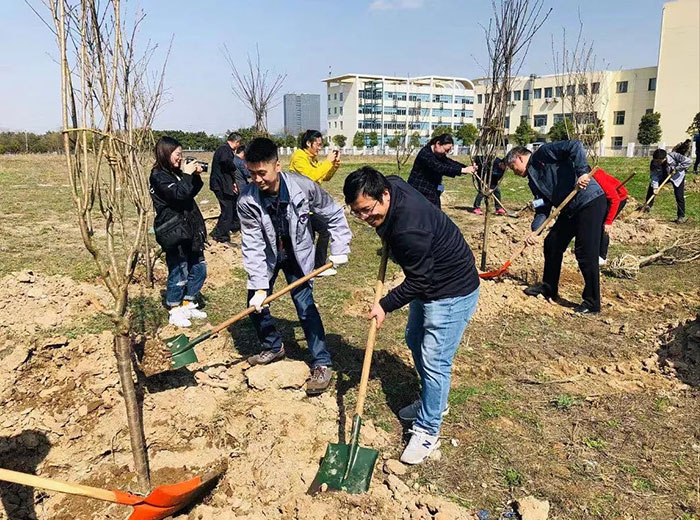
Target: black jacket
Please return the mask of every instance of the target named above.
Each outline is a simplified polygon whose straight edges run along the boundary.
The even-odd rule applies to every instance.
[[[200,191],[203,186],[203,182],[200,176],[181,173],[177,174],[157,169],[153,169],[149,179],[151,196],[156,214],[155,225],[171,218],[174,213],[182,214],[192,230],[193,236],[191,244],[183,244],[183,250],[189,245],[191,251],[203,251],[206,240],[206,229],[203,217],[195,201],[195,197]]]
[[[414,162],[410,175],[408,179],[408,183],[435,205],[440,207],[440,193],[437,188],[442,182],[443,176],[455,177],[461,174],[461,170],[464,165],[445,156],[439,156],[433,153],[431,145],[427,145],[419,151]]]
[[[233,149],[226,143],[216,148],[212,161],[212,166],[210,178],[210,189],[216,193],[221,193],[232,196],[235,195],[233,187],[234,185],[236,168]]]
[[[431,301],[468,295],[478,288],[479,280],[473,254],[459,229],[449,217],[426,199],[398,176],[389,176],[388,180],[390,185],[390,206],[385,221],[375,230],[389,246],[392,256],[402,268],[407,279],[379,301],[385,312],[391,312],[418,298],[425,301]]]

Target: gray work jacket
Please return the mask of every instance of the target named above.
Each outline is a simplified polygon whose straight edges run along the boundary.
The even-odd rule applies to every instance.
[[[313,270],[315,256],[314,235],[311,224],[312,217],[329,230],[331,237],[331,255],[349,254],[349,245],[352,235],[342,208],[332,197],[317,184],[305,176],[292,173],[280,172],[288,190],[290,202],[287,207],[287,216],[293,253],[305,276]],[[246,186],[238,201],[237,207],[241,225],[242,249],[243,265],[248,275],[247,288],[251,290],[267,290],[277,261],[277,237],[271,218],[263,206],[260,190],[257,185],[251,183]]]

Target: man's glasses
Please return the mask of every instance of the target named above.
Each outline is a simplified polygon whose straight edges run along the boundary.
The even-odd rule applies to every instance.
[[[357,218],[362,219],[363,219],[369,216],[374,210],[379,201],[376,201],[374,205],[370,208],[365,208],[358,210],[350,210],[351,214]]]

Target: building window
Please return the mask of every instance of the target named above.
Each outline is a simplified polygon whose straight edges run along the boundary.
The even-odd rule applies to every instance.
[[[575,85],[571,84],[570,84],[566,86],[566,95],[569,96],[573,96],[575,93]]]
[[[505,119],[505,123],[504,125],[506,129],[509,129],[510,127],[510,117],[508,116],[507,115]]]
[[[616,137],[612,137],[612,148],[614,149],[618,149],[622,147],[623,143],[623,137],[621,136],[614,136]]]
[[[656,78],[654,77],[655,78],[650,78],[648,84],[648,90],[651,91],[655,91],[656,89]]]
[[[331,95],[329,93],[328,95],[328,101],[332,100],[331,99]]]
[[[564,86],[557,86],[555,87],[556,97],[563,97],[563,92],[564,94],[563,87]]]
[[[328,111],[328,115],[331,115],[331,109],[329,106]]]
[[[334,114],[337,114],[338,113],[337,108],[338,107],[334,107]]]
[[[628,91],[628,82],[626,81],[619,81],[621,82],[617,82],[616,92],[619,93],[627,93]]]
[[[523,101],[525,101],[529,100],[530,95],[530,91],[528,90],[523,90],[522,93],[522,97]]]
[[[578,94],[582,96],[583,96],[587,95],[588,91],[588,86],[586,83],[582,83],[578,85]]]
[[[337,121],[335,121],[334,124],[334,128],[337,128],[338,126]]]
[[[553,124],[556,124],[564,120],[564,115],[560,113],[556,113],[554,114],[553,115]]]
[[[343,107],[340,107],[340,115],[343,115]]]
[[[542,95],[542,90],[541,88],[537,88],[533,90],[534,98],[535,99],[541,99]]]
[[[334,100],[337,100],[337,93],[334,93]]]
[[[339,99],[341,101],[343,101],[343,94],[341,91]]]
[[[615,111],[614,114],[614,124],[617,125],[623,125],[625,122],[625,111]]]
[[[653,108],[648,108],[647,110],[646,108],[645,115],[647,115],[652,114],[653,112]]]
[[[521,114],[520,119],[521,124],[523,121],[527,121],[528,117],[529,116],[523,115],[522,116]]]
[[[342,131],[343,127],[343,121],[340,121],[340,128]]]
[[[535,115],[534,118],[534,126],[537,127],[543,127],[547,125],[547,116],[546,114],[544,115]]]
[[[483,98],[482,94],[478,94],[477,97],[477,103],[480,104],[483,102],[483,101],[482,97]]]
[[[331,123],[329,120],[328,124],[329,130],[331,127]]]
[[[481,118],[476,118],[476,126],[479,127],[481,126]]]
[[[513,97],[514,101],[520,101],[521,99],[521,92],[520,90],[517,90],[513,91]]]
[[[544,90],[545,99],[546,98],[552,98],[553,96],[553,88],[551,87],[546,87]]]
[[[600,90],[600,83],[598,82],[593,82],[591,85],[591,90],[592,94],[599,94]]]
[[[486,93],[488,94],[485,94],[485,102],[488,103],[489,103],[490,98],[490,94]]]

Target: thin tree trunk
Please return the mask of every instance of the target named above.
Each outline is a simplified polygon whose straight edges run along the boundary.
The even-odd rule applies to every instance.
[[[128,425],[130,434],[131,448],[134,459],[135,470],[137,475],[139,490],[143,493],[148,493],[150,489],[150,478],[142,416],[136,392],[132,374],[132,347],[129,335],[117,333],[114,341],[115,353],[117,360],[120,379],[126,408]]]
[[[490,208],[491,194],[484,196],[485,206],[485,210],[484,231],[482,247],[481,258],[481,262],[480,269],[485,272],[487,268],[487,261],[488,247],[490,232]],[[485,186],[484,182],[481,187]]]
[[[154,288],[154,284],[153,267],[151,255],[152,254],[150,244],[148,229],[149,223],[151,220],[147,214],[147,218],[144,221],[145,230],[144,235],[144,248],[146,260],[147,279],[149,284],[151,288]]]

